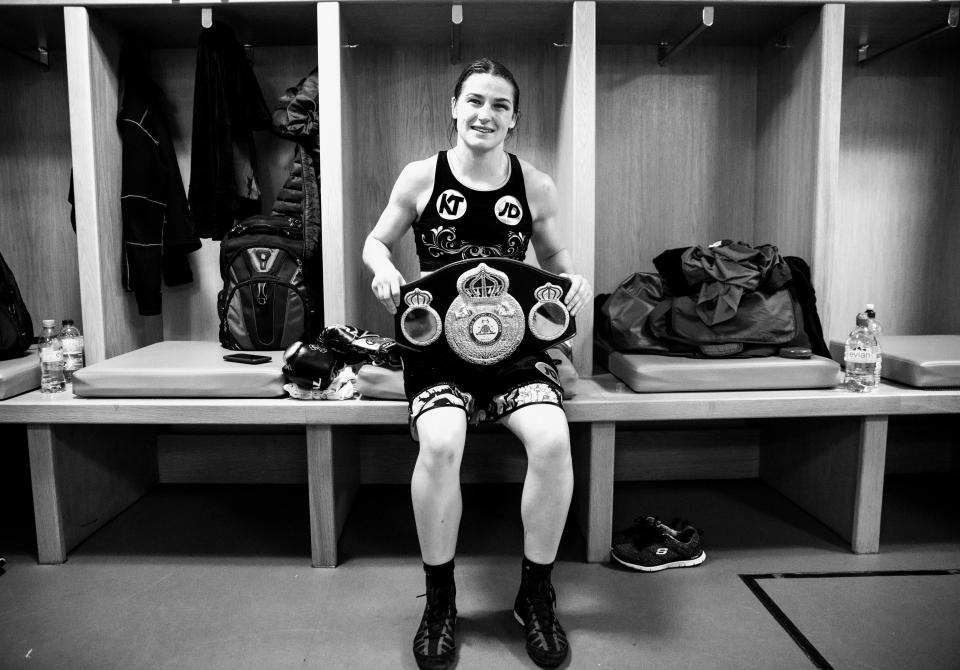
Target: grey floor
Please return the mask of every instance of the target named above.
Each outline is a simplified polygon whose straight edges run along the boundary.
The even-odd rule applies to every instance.
[[[0,579],[0,668],[131,669],[415,668],[408,646],[422,610],[422,577],[406,487],[363,486],[341,541],[342,565],[334,570],[309,568],[306,493],[304,486],[160,486],[72,552],[64,566],[37,566],[23,489],[6,487],[1,551],[9,561]],[[952,479],[944,476],[888,477],[881,554],[854,557],[839,538],[755,480],[618,484],[614,525],[623,526],[640,513],[687,517],[705,530],[706,563],[698,567],[647,574],[582,562],[583,541],[572,523],[565,534],[555,575],[561,618],[570,636],[573,653],[564,667],[677,669],[960,668],[960,514]],[[517,517],[520,489],[512,484],[465,487],[465,512],[457,561],[460,653],[457,669],[535,668],[524,652],[521,631],[510,615],[518,575],[521,532]],[[752,579],[780,615],[779,621],[747,583]]]

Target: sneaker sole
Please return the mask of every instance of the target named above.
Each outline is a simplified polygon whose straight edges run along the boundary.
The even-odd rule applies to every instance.
[[[633,569],[646,572],[654,572],[661,571],[666,569],[682,567],[692,567],[703,563],[706,557],[705,551],[701,551],[701,553],[695,558],[667,563],[657,566],[645,566],[631,563],[620,558],[611,552],[611,557],[620,564]]]

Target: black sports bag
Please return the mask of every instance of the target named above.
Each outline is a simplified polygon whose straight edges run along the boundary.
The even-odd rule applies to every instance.
[[[23,300],[14,275],[0,253],[0,359],[7,359],[19,356],[35,341],[31,317]]]
[[[319,260],[307,258],[302,222],[298,219],[271,215],[250,217],[235,225],[222,239],[220,250],[220,270],[224,285],[218,297],[219,334],[221,343],[225,348],[237,350],[283,350],[296,341],[312,341],[319,332],[322,322],[322,283]]]

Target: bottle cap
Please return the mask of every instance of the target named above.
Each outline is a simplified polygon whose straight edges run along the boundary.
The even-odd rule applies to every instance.
[[[866,310],[874,310],[875,308],[874,304],[872,303],[867,303],[865,307]]]
[[[55,320],[51,319],[45,319],[41,321],[44,328],[50,328],[55,327],[56,323]]]
[[[74,324],[74,320],[72,319],[63,319],[61,325],[63,326],[72,325]]]

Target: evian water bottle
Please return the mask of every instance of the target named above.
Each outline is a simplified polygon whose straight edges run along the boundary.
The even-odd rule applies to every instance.
[[[845,343],[844,359],[845,373],[844,385],[849,390],[855,392],[868,392],[876,388],[877,383],[876,379],[877,345],[876,339],[868,330],[868,318],[864,312],[857,315],[856,328],[850,333]]]
[[[82,368],[84,364],[83,343],[83,338],[79,330],[75,325],[72,319],[63,319],[60,335],[64,359],[64,375],[67,383],[71,383],[75,372]]]
[[[868,319],[867,328],[869,332],[877,340],[876,349],[876,373],[875,371],[876,386],[879,387],[882,373],[882,348],[880,344],[880,336],[882,332],[882,328],[876,317],[876,313],[874,308],[874,304],[866,304],[865,313]]]
[[[56,328],[55,320],[42,320],[42,330],[38,342],[38,350],[41,367],[41,393],[57,393],[65,390],[64,365],[62,346]]]

